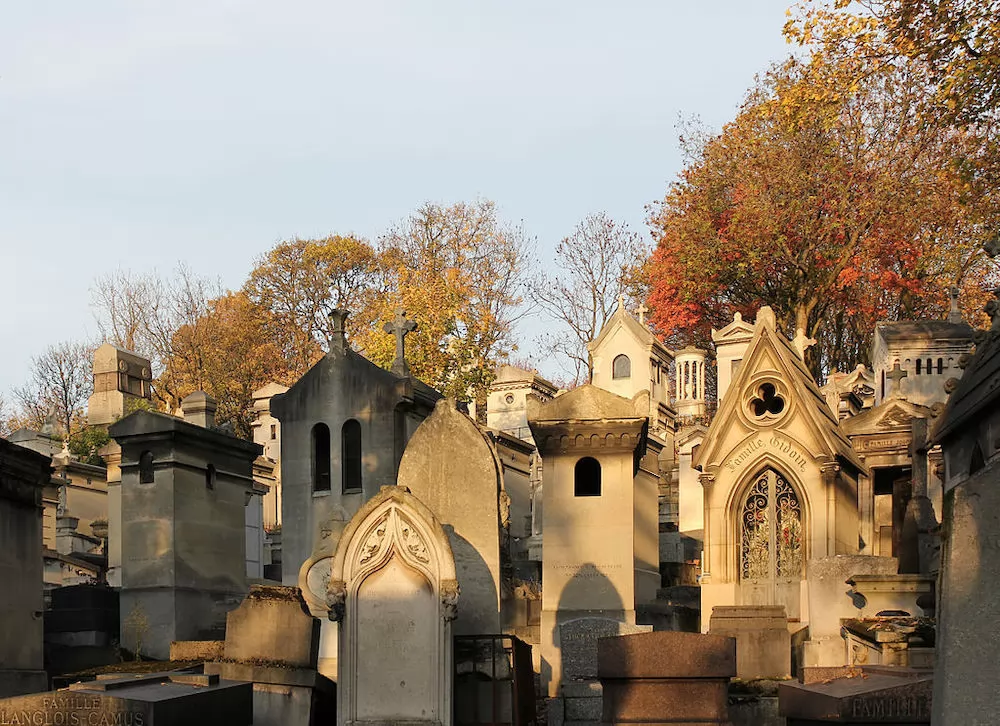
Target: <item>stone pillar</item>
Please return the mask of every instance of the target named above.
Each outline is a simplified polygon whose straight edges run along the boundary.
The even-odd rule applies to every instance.
[[[927,442],[928,424],[926,419],[914,418],[912,423],[911,461],[912,481],[911,496],[905,509],[901,545],[899,554],[900,566],[900,573],[925,574],[936,574],[939,548],[939,538],[935,533],[938,525],[928,493],[928,446]]]
[[[874,521],[874,505],[873,484],[871,476],[861,473],[858,481],[859,532],[862,545],[860,554],[867,555],[872,555],[874,551],[873,547],[875,534]]]
[[[106,578],[109,586],[117,588],[121,587],[122,546],[121,489],[121,461],[122,455],[121,448],[118,443],[112,440],[98,451],[107,466],[108,539],[107,543],[108,567]]]
[[[184,420],[204,428],[213,428],[215,424],[215,413],[217,409],[217,403],[213,398],[203,391],[197,391],[182,399],[181,404]]]

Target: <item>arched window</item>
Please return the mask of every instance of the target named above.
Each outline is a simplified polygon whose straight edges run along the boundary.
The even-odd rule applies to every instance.
[[[937,372],[939,375],[943,373],[943,358],[939,357],[937,361]]]
[[[613,379],[621,379],[630,378],[631,374],[631,368],[630,359],[624,354],[620,354],[613,359],[612,372]]]
[[[926,373],[928,374],[932,374],[933,372],[933,360],[932,358],[928,358],[926,362]]]
[[[208,464],[206,471],[206,488],[212,491],[215,487],[216,477],[216,470],[213,464]]]
[[[579,497],[586,496],[601,496],[601,470],[600,463],[592,457],[584,457],[577,461],[574,472],[574,495]]]
[[[331,477],[330,432],[327,424],[319,423],[313,427],[311,436],[312,452],[312,478],[314,491],[329,491],[331,487]]]
[[[362,488],[362,449],[361,426],[357,420],[352,419],[345,422],[342,429],[342,492],[360,492]]]
[[[916,359],[916,375],[920,375],[922,371],[922,359],[917,358],[919,359]]]
[[[783,477],[773,470],[767,469],[759,475],[745,497],[741,517],[741,550],[740,554],[741,580],[763,582],[780,580],[784,578],[801,579],[804,559],[801,505],[795,491]]]
[[[153,459],[153,455],[151,451],[147,450],[141,453],[139,459],[139,483],[154,483]]]

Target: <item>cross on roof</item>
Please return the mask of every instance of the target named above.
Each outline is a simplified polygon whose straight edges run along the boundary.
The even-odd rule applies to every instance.
[[[409,376],[409,368],[405,358],[405,336],[419,327],[415,321],[407,319],[405,311],[400,307],[395,310],[395,315],[392,321],[386,323],[383,328],[386,333],[395,335],[396,341],[396,354],[392,366],[392,371],[398,375],[403,376]]]
[[[624,310],[625,308],[625,299],[624,294],[620,293],[617,299],[617,304],[619,309]]]
[[[898,361],[896,361],[891,371],[885,374],[886,378],[892,382],[892,386],[891,397],[900,397],[901,389],[901,383],[902,379],[908,376],[908,372],[901,368]]]
[[[637,313],[640,324],[645,324],[645,314],[649,311],[644,304],[640,304],[640,306],[634,310]]]
[[[792,342],[792,346],[797,352],[800,358],[804,360],[805,352],[807,349],[817,343],[816,339],[809,338],[805,333],[804,329],[800,327],[797,330],[796,335]]]

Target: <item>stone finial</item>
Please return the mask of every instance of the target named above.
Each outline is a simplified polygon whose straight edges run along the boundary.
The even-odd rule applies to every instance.
[[[890,372],[886,373],[886,378],[892,382],[890,395],[887,397],[894,398],[902,398],[901,393],[901,383],[902,379],[908,376],[908,372],[901,368],[897,360]]]
[[[771,330],[776,330],[776,318],[773,309],[769,306],[762,306],[757,314],[756,324],[764,326]]]
[[[806,336],[803,328],[799,327],[796,332],[796,336],[791,343],[801,359],[804,360],[805,352],[808,348],[816,344],[817,340]]]
[[[185,421],[209,429],[215,426],[215,414],[217,407],[216,400],[203,391],[197,391],[182,399],[180,407]]]
[[[396,352],[391,371],[400,376],[410,376],[409,367],[405,357],[405,335],[418,329],[418,325],[415,321],[407,319],[405,311],[402,307],[395,309],[395,318],[383,326],[384,332],[395,335],[396,341]]]
[[[960,287],[953,286],[949,288],[948,294],[950,302],[950,309],[947,319],[949,323],[959,324],[963,322],[962,316],[959,304]]]
[[[346,338],[346,321],[349,313],[346,309],[338,308],[332,308],[328,314],[328,317],[331,323],[331,330],[329,342],[329,352],[334,353],[344,353],[348,348],[348,344]]]
[[[617,300],[617,309],[625,311],[625,297],[623,293],[619,293]]]

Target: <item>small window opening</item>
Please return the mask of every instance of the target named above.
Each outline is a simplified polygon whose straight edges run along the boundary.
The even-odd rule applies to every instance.
[[[574,495],[579,497],[586,496],[601,496],[601,470],[600,463],[595,459],[591,457],[583,457],[576,463],[574,473]]]
[[[313,491],[329,491],[331,487],[330,431],[326,424],[318,423],[312,428],[312,457]]]
[[[206,488],[210,490],[214,490],[216,481],[216,470],[213,464],[208,464],[205,477],[206,481]]]
[[[985,458],[981,447],[977,441],[973,449],[970,462],[969,475],[974,475],[985,467]]]
[[[933,372],[933,360],[934,359],[928,358],[926,362],[926,373],[928,374],[932,374]]]
[[[922,360],[918,358],[916,361],[916,375],[920,375],[922,371]]]
[[[344,423],[342,430],[342,489],[345,492],[362,490],[362,453],[361,426],[357,420],[351,419]]]
[[[939,357],[937,361],[937,372],[939,375],[943,373],[943,358]]]
[[[631,377],[631,368],[630,359],[625,354],[620,354],[613,359],[612,373],[613,379],[623,379]]]
[[[277,428],[276,424],[271,424],[270,427],[270,439],[274,441],[277,437]]]
[[[139,481],[144,484],[154,482],[153,461],[153,455],[151,451],[146,450],[141,453],[139,459]]]

